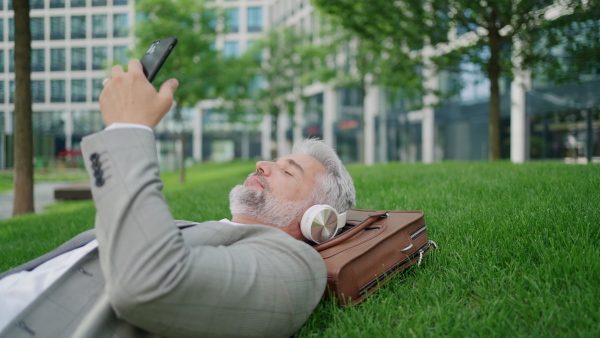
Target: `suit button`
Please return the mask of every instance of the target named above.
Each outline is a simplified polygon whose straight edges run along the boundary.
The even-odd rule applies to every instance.
[[[94,169],[96,171],[100,169],[101,167],[101,163],[99,161],[95,161],[93,162],[92,163],[92,169]]]
[[[103,170],[99,169],[94,171],[94,176],[97,180],[98,179],[102,178]]]
[[[100,177],[101,178],[97,178],[95,184],[98,187],[100,187],[104,185],[105,181],[104,179]]]
[[[100,155],[97,153],[95,152],[90,155],[90,160],[92,161],[96,161],[98,160]]]

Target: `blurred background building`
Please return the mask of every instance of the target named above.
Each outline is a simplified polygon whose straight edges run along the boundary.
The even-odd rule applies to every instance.
[[[83,136],[103,128],[103,123],[99,111],[98,98],[102,89],[102,80],[107,74],[107,67],[113,63],[126,62],[128,49],[133,45],[132,27],[135,17],[133,1],[121,0],[31,0],[32,72],[33,129],[36,167],[63,165],[77,165],[79,142]],[[0,168],[12,167],[13,155],[14,69],[14,31],[12,1],[2,0],[0,4],[0,108]]]
[[[364,99],[358,87],[337,87],[317,82],[302,88],[302,95],[309,99],[296,102],[293,116],[284,111],[277,115],[254,113],[234,123],[219,108],[220,100],[206,100],[181,111],[181,124],[170,113],[156,129],[163,168],[172,169],[175,165],[177,152],[183,149],[187,162],[264,158],[285,155],[296,138],[311,136],[321,138],[336,148],[344,161],[368,163],[398,161],[482,160],[488,159],[489,83],[487,76],[470,64],[462,63],[458,72],[440,72],[428,79],[442,94],[451,90],[459,80],[463,85],[459,93],[443,99],[435,108],[413,109],[409,99],[396,98],[386,87],[370,86]],[[82,136],[103,129],[98,104],[102,81],[112,64],[125,64],[135,43],[134,28],[136,17],[134,0],[29,0],[31,5],[33,126],[35,137],[36,167],[81,166],[78,149]],[[600,83],[600,62],[592,74],[581,74],[580,82],[558,86],[532,80],[528,74],[518,75],[513,82],[505,77],[501,83],[501,157],[517,162],[539,159],[583,158],[587,155],[600,156],[600,98],[597,94]],[[225,58],[238,58],[270,28],[293,27],[313,32],[319,28],[319,15],[308,0],[216,0],[211,3],[224,9],[228,30],[214,42]],[[0,169],[12,167],[13,150],[14,72],[13,50],[14,40],[12,0],[0,0]],[[172,135],[177,130],[185,133],[185,147],[179,147]],[[458,31],[456,41],[462,39]]]

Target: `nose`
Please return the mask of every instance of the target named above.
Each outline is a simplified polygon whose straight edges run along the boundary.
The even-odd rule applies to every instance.
[[[256,164],[256,172],[259,173],[264,174],[262,175],[268,176],[270,173],[271,172],[270,165],[271,162],[263,161],[258,161]]]

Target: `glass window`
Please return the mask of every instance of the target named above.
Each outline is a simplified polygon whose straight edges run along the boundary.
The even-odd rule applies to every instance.
[[[5,70],[4,64],[5,66],[4,58],[4,50],[0,49],[0,73],[4,73],[5,71]]]
[[[33,18],[33,16],[30,20],[31,38],[33,40],[44,40],[45,36],[44,17],[37,17]]]
[[[92,6],[106,6],[107,4],[107,0],[92,0]]]
[[[32,129],[35,134],[45,134],[64,135],[64,130],[65,122],[63,118],[63,111],[34,111],[32,117]]]
[[[4,81],[0,81],[0,103],[5,103],[5,83]]]
[[[225,58],[229,58],[238,57],[240,53],[239,45],[239,41],[226,41],[224,47],[223,51],[223,55]]]
[[[86,17],[84,16],[72,16],[71,19],[71,38],[74,39],[81,39],[86,38]]]
[[[14,50],[12,49],[10,50],[9,51],[9,73],[13,73],[14,71]]]
[[[86,70],[86,48],[82,47],[77,47],[79,48],[72,48],[71,51],[71,70]]]
[[[227,32],[238,32],[239,30],[239,9],[237,8],[227,8],[225,11],[225,25]]]
[[[52,102],[65,102],[66,100],[65,80],[50,80],[51,93],[50,100]]]
[[[264,77],[260,75],[258,75],[254,77],[250,83],[249,86],[248,90],[250,94],[256,94],[260,89],[264,88]]]
[[[113,59],[115,63],[118,63],[123,65],[127,64],[128,60],[127,52],[128,48],[127,46],[114,46],[113,51]]]
[[[92,18],[92,37],[95,38],[103,38],[107,37],[107,16],[105,15],[93,15]]]
[[[50,50],[51,59],[50,66],[50,70],[53,71],[65,71],[66,69],[66,57],[65,49],[63,48],[54,48]]]
[[[73,127],[75,133],[79,135],[86,135],[103,129],[104,125],[100,111],[96,110],[73,110]]]
[[[44,7],[44,0],[29,0],[30,5],[30,9],[43,9]]]
[[[118,5],[127,5],[128,0],[113,0],[113,5],[117,6]]]
[[[35,72],[38,71],[45,71],[45,50],[43,49],[32,49],[31,52],[31,71]]]
[[[13,80],[12,79],[9,83],[9,103],[14,103],[15,89],[15,81]]]
[[[9,24],[8,29],[9,27],[9,33],[8,40],[10,41],[14,41],[14,18],[9,18]]]
[[[262,60],[262,53],[259,49],[259,51],[252,51],[255,55],[255,60],[259,62]],[[252,49],[253,44],[254,46],[255,41],[253,40],[248,40],[247,43],[247,52]]]
[[[206,23],[212,30],[216,30],[217,24],[217,11],[214,9],[206,9],[201,13],[202,17],[202,22]]]
[[[4,19],[0,18],[0,41],[4,41]]]
[[[102,85],[103,79],[92,79],[92,101],[97,102],[102,91],[103,87]]]
[[[92,70],[104,70],[107,65],[106,60],[107,62],[107,47],[92,47]]]
[[[43,80],[32,80],[31,82],[31,86],[32,102],[35,103],[44,103],[45,101],[45,81]]]
[[[249,7],[248,9],[247,16],[247,20],[248,24],[247,31],[250,32],[260,32],[262,29],[262,8],[260,7]]]
[[[71,82],[71,102],[86,102],[87,98],[87,91],[86,80],[84,79],[73,79]]]
[[[71,7],[85,7],[86,5],[86,0],[72,0],[70,1]]]
[[[65,0],[50,0],[49,7],[52,8],[64,8],[65,6]]]
[[[53,40],[61,40],[65,39],[65,17],[61,16],[59,17],[51,17],[50,20],[50,39]]]
[[[113,19],[113,37],[127,37],[128,33],[128,17],[126,13],[123,13],[119,14],[114,14]]]

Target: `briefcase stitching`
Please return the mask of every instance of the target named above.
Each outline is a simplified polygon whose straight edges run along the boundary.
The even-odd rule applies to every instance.
[[[345,246],[325,255],[322,253],[326,251],[326,250],[322,252],[321,253],[323,259],[325,259],[330,258],[340,253],[353,248],[366,242],[382,234],[386,230],[388,226],[384,224],[376,224],[380,226],[379,230],[377,231],[372,231],[366,236],[365,236],[359,240],[352,242],[352,245],[346,246]],[[332,249],[336,247],[331,248]]]

